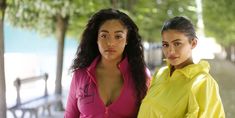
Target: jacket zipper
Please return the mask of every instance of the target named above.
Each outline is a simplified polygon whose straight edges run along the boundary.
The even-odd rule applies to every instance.
[[[108,107],[105,107],[105,118],[108,118],[109,116]]]

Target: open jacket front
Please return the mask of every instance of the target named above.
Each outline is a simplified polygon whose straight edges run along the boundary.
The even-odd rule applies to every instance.
[[[122,74],[124,81],[120,95],[117,100],[116,100],[111,104],[109,106],[105,106],[99,95],[98,90],[96,78],[95,74],[96,70],[96,66],[100,59],[101,58],[97,57],[88,68],[83,69],[79,69],[74,72],[70,88],[70,90],[67,103],[67,107],[65,113],[65,118],[133,118],[137,117],[137,111],[139,107],[136,103],[136,92],[132,78],[129,66],[127,57],[122,60],[118,66]]]

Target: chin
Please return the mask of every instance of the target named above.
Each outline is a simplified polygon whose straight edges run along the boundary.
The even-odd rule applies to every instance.
[[[107,60],[116,60],[118,58],[116,56],[112,55],[106,55],[103,57]]]
[[[178,66],[182,63],[176,62],[171,62],[170,64],[173,66]]]
[[[180,64],[179,62],[175,61],[169,61],[169,62],[171,65],[176,66]]]

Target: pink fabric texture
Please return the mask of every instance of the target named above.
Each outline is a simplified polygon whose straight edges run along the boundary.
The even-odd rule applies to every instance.
[[[136,106],[136,94],[134,84],[132,79],[131,78],[130,67],[129,69],[128,59],[126,58],[123,59],[118,66],[122,74],[124,81],[124,82],[120,95],[117,100],[116,100],[111,104],[109,106],[105,106],[98,93],[96,80],[95,73],[96,66],[99,60],[100,60],[98,56],[91,64],[88,68],[83,69],[79,69],[74,72],[67,101],[67,105],[64,116],[66,118],[136,118],[139,106]]]

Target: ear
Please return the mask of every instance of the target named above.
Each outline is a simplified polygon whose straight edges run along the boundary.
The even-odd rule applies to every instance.
[[[194,38],[191,43],[191,47],[192,45],[191,49],[194,49],[197,45],[197,40],[198,39]]]

